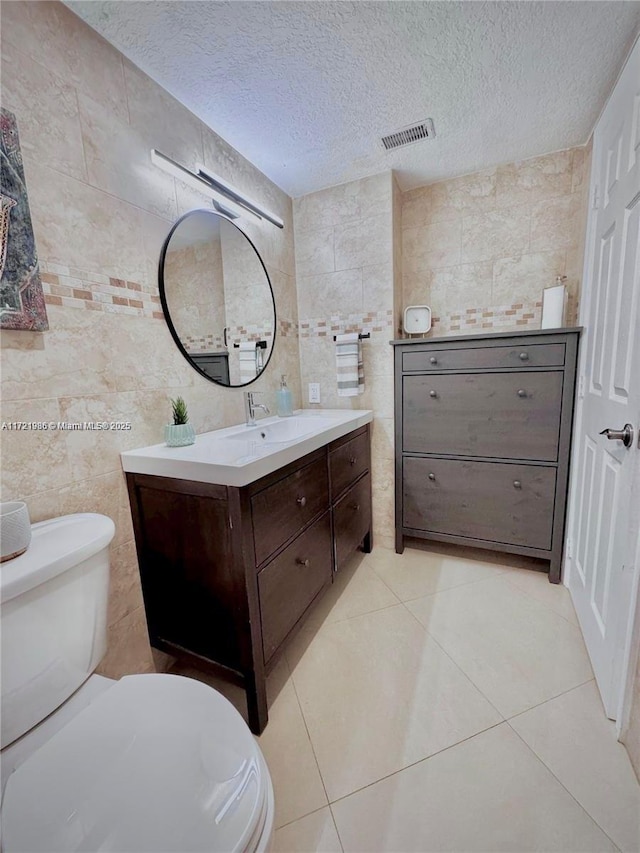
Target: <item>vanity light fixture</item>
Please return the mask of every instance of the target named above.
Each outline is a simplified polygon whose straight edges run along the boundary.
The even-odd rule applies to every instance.
[[[198,164],[198,176],[207,181],[212,187],[225,195],[260,218],[264,218],[279,228],[284,229],[284,223],[281,218],[264,208],[257,202],[247,196],[242,194],[222,178],[202,165]]]
[[[154,148],[151,152],[151,159],[152,163],[170,174],[211,197],[216,209],[234,219],[239,218],[248,212],[260,219],[265,219],[280,228],[284,228],[284,223],[282,219],[269,211],[261,207],[257,202],[242,194],[223,179],[200,164],[196,173],[182,166]]]
[[[200,192],[207,195],[212,199],[215,209],[232,219],[238,219],[243,215],[244,211],[241,207],[225,196],[214,189],[210,183],[155,149],[151,149],[151,162],[164,171]]]

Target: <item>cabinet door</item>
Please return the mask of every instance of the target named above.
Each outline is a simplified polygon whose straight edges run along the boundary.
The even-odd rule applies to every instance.
[[[556,471],[555,467],[445,459],[432,459],[405,456],[403,460],[403,527],[541,549],[551,549]]]
[[[403,452],[426,453],[549,461],[557,461],[563,376],[562,371],[527,372],[512,371],[506,372],[479,374],[470,373],[403,376]]]
[[[328,512],[306,531],[299,536],[258,574],[258,584],[262,625],[264,660],[267,662],[322,588],[331,581],[332,567],[331,526]]]

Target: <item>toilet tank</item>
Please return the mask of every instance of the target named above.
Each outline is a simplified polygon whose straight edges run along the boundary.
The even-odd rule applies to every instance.
[[[115,531],[113,521],[104,515],[85,513],[65,516],[33,524],[31,545],[23,555],[2,564],[0,569],[1,691],[1,743],[3,748],[40,722],[69,698],[96,668],[106,651],[109,572],[108,548]]]

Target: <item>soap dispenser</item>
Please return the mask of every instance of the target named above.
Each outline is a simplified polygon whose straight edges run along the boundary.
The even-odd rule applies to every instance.
[[[285,417],[292,416],[293,412],[292,394],[286,383],[286,375],[283,374],[281,378],[281,384],[276,393],[277,399],[277,415],[280,417]]]

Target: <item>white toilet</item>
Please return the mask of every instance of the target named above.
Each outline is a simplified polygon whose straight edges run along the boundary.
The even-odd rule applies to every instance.
[[[134,675],[115,681],[92,674],[105,653],[109,569],[108,546],[114,535],[113,521],[100,514],[74,514],[33,525],[32,543],[24,555],[3,564],[0,573],[2,639],[2,850],[6,853],[51,853],[58,851],[113,851],[120,853],[186,853],[190,851],[268,851],[272,837],[274,808],[272,784],[261,751],[241,716],[221,694],[196,680],[164,674]]]

